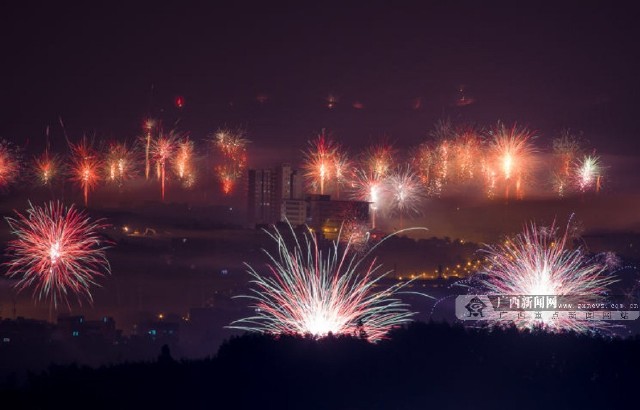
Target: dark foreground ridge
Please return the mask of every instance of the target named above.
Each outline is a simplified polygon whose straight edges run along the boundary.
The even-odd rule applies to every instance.
[[[640,367],[640,339],[609,339],[568,334],[520,333],[512,329],[488,332],[441,324],[414,323],[407,327],[393,331],[389,339],[374,345],[352,337],[329,337],[322,340],[289,336],[277,338],[261,335],[246,335],[234,338],[222,345],[216,357],[203,360],[177,362],[172,359],[168,348],[164,347],[157,361],[150,363],[131,363],[93,369],[74,366],[52,367],[44,374],[30,377],[24,387],[4,386],[1,394],[3,404],[15,403],[7,408],[122,409],[162,408],[207,409],[221,408],[282,409],[374,409],[507,408],[530,409],[611,408],[636,401]]]

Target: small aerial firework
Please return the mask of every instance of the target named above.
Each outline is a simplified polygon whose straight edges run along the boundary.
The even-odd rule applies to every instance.
[[[516,196],[521,198],[523,190],[523,183],[529,171],[531,159],[531,155],[533,151],[530,141],[532,138],[532,133],[526,129],[517,126],[507,127],[502,123],[499,122],[492,133],[493,140],[490,147],[494,157],[494,166],[490,168],[494,171],[497,170],[501,173],[503,181],[505,185],[505,196],[508,200],[510,188],[515,184]]]
[[[575,164],[575,174],[574,178],[577,186],[582,193],[594,189],[597,193],[600,189],[601,179],[601,170],[599,157],[595,156],[585,156]]]
[[[215,148],[219,152],[221,159],[221,163],[216,168],[216,174],[222,186],[222,190],[225,195],[231,194],[237,182],[237,180],[241,178],[247,163],[247,157],[246,148],[250,141],[246,139],[244,131],[240,130],[220,129],[214,136],[212,140]]]
[[[310,147],[305,153],[306,162],[304,166],[306,170],[305,176],[309,182],[310,186],[314,192],[324,194],[327,181],[334,176],[335,168],[335,157],[338,150],[338,146],[330,137],[326,136],[324,130],[320,134],[315,140],[309,142]]]
[[[153,143],[152,150],[153,157],[156,163],[158,174],[161,184],[161,197],[164,202],[165,196],[166,172],[166,167],[167,163],[171,158],[176,148],[176,142],[179,137],[177,133],[173,131],[167,133],[161,132]]]
[[[49,299],[54,307],[63,302],[69,305],[68,298],[73,293],[79,300],[83,297],[92,301],[91,286],[96,285],[96,278],[110,272],[109,264],[105,253],[106,248],[98,233],[102,226],[100,221],[93,222],[82,212],[77,210],[72,206],[68,208],[61,203],[52,201],[41,207],[31,205],[25,215],[18,212],[16,218],[6,218],[11,230],[17,237],[8,243],[7,252],[9,259],[7,276],[20,279],[16,285],[19,290],[34,286],[33,294],[38,300]]]
[[[71,176],[71,180],[78,184],[83,189],[84,203],[88,207],[88,200],[89,192],[93,190],[98,184],[100,180],[100,175],[99,171],[101,167],[101,163],[98,155],[91,147],[84,137],[79,144],[70,144],[72,155]]]
[[[466,86],[462,85],[458,87],[458,96],[455,101],[454,105],[458,107],[463,107],[474,103],[475,99],[466,94],[465,93],[465,87]]]
[[[398,168],[385,179],[384,189],[388,200],[390,214],[400,214],[401,220],[406,216],[421,214],[421,205],[425,195],[425,189],[418,176],[408,167]]]
[[[14,182],[18,175],[20,167],[15,151],[9,142],[0,139],[0,189],[6,188],[12,183]]]
[[[50,154],[48,148],[39,156],[34,159],[34,171],[36,179],[43,185],[49,185],[52,181],[60,173],[61,163],[57,156]]]
[[[497,295],[562,296],[580,296],[585,303],[601,301],[609,285],[614,282],[613,278],[605,274],[606,265],[586,256],[582,248],[569,249],[569,225],[562,235],[555,226],[541,228],[532,223],[523,233],[507,240],[503,244],[487,247],[484,251],[487,256],[487,266],[479,276],[482,290]],[[541,328],[551,331],[571,330],[585,333],[593,326],[604,326],[604,323],[574,319],[552,317],[554,312],[544,311],[539,319],[528,318],[517,321],[516,326],[521,329]]]
[[[231,327],[245,330],[279,334],[311,335],[318,338],[328,335],[355,335],[371,341],[381,340],[392,327],[408,322],[413,314],[407,310],[407,306],[394,297],[406,283],[401,283],[386,289],[376,289],[384,275],[375,277],[381,265],[375,265],[375,259],[371,262],[365,261],[370,252],[361,257],[351,252],[350,241],[341,246],[337,240],[325,254],[321,251],[314,235],[308,231],[302,244],[290,227],[295,243],[292,249],[288,248],[285,239],[278,230],[269,234],[278,246],[277,256],[264,251],[270,260],[268,275],[259,273],[249,266],[249,274],[255,279],[251,282],[257,287],[250,296],[243,296],[254,301],[257,315],[234,322]]]
[[[119,143],[115,142],[110,144],[108,150],[105,165],[104,163],[108,182],[114,183],[121,187],[132,175],[134,166],[132,153],[125,143]]]
[[[185,188],[192,187],[195,181],[195,171],[193,162],[194,160],[194,143],[187,136],[177,143],[177,148],[173,160],[173,165],[174,171]]]
[[[339,97],[336,96],[332,94],[330,94],[326,97],[325,102],[326,100],[326,106],[328,109],[332,109],[335,108],[335,107],[339,101]]]
[[[182,96],[176,96],[174,100],[174,105],[175,103],[176,108],[181,109],[184,107],[185,103],[185,98]]]

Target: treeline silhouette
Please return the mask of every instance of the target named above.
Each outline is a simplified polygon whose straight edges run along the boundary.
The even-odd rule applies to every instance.
[[[480,408],[495,409],[509,408],[526,409],[612,408],[636,402],[640,365],[640,338],[612,339],[571,334],[549,334],[533,331],[471,329],[445,324],[418,322],[392,332],[388,339],[375,344],[353,337],[328,337],[321,340],[306,337],[247,334],[224,342],[215,357],[193,361],[175,361],[165,345],[157,361],[146,363],[128,363],[94,369],[75,366],[53,366],[42,375],[31,375],[24,386],[4,385],[0,396],[3,404],[13,403],[8,408],[150,409],[155,408],[196,409],[236,408],[259,409],[472,409]]]

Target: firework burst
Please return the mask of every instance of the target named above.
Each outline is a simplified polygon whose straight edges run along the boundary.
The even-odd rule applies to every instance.
[[[563,296],[580,296],[584,303],[601,301],[609,285],[614,282],[613,278],[605,274],[606,265],[586,256],[584,250],[579,247],[573,249],[569,247],[569,225],[562,235],[555,226],[541,227],[532,224],[520,234],[499,245],[486,247],[487,265],[479,275],[482,291],[498,295]],[[605,323],[562,317],[558,319],[552,317],[553,312],[542,312],[541,317],[537,319],[530,318],[518,320],[515,325],[521,329],[542,328],[551,331],[570,330],[580,332],[588,332],[592,326],[606,326]]]
[[[161,132],[153,142],[152,149],[152,156],[156,163],[158,177],[161,183],[161,196],[163,202],[165,198],[166,172],[166,168],[167,162],[171,160],[173,154],[174,154],[179,136],[176,132],[172,131],[168,133]]]
[[[93,190],[97,186],[100,181],[100,175],[99,171],[101,167],[101,162],[97,153],[90,146],[84,137],[79,144],[70,144],[72,155],[71,176],[71,180],[80,186],[83,191],[84,201],[85,207],[88,206],[89,192]]]
[[[230,327],[247,330],[278,334],[312,335],[318,339],[329,334],[340,335],[356,335],[372,341],[381,340],[392,327],[408,322],[413,314],[396,296],[398,292],[407,283],[399,284],[383,290],[376,289],[379,282],[385,275],[375,277],[380,266],[365,260],[369,254],[359,257],[353,253],[349,242],[341,247],[337,240],[325,254],[320,250],[314,235],[308,231],[301,244],[290,226],[295,243],[292,249],[288,248],[284,238],[277,230],[269,234],[278,246],[277,256],[265,251],[270,261],[268,267],[271,275],[262,275],[249,266],[249,274],[254,278],[252,282],[256,287],[251,296],[242,296],[253,300],[258,315],[233,322]]]
[[[134,167],[133,155],[131,151],[125,143],[111,143],[109,146],[105,162],[104,163],[107,179],[109,182],[114,183],[121,187],[124,183],[127,180],[132,176]]]
[[[418,176],[407,166],[398,168],[385,179],[384,188],[385,193],[389,207],[389,214],[399,214],[402,220],[405,216],[417,215],[421,214],[421,206],[425,197],[425,189]]]
[[[176,153],[173,160],[173,166],[174,172],[182,183],[185,188],[192,187],[195,182],[195,171],[193,162],[194,160],[194,143],[187,137],[186,137],[177,143]]]
[[[575,183],[579,190],[584,193],[585,192],[594,189],[597,193],[600,189],[601,177],[601,169],[599,156],[584,156],[581,160],[577,162],[575,166],[574,177]]]
[[[429,143],[425,142],[420,144],[417,148],[412,149],[410,156],[410,163],[413,169],[415,169],[417,174],[425,186],[429,186],[431,182],[432,171],[435,161],[435,155],[433,150]]]
[[[502,123],[498,123],[492,134],[493,138],[491,149],[494,159],[494,163],[493,167],[489,167],[489,173],[497,170],[501,174],[505,187],[505,197],[509,199],[509,192],[512,186],[515,186],[516,196],[520,198],[523,196],[523,184],[531,166],[531,156],[533,149],[530,141],[532,138],[532,133],[525,128],[521,128],[515,125],[508,127]]]
[[[12,147],[10,143],[4,140],[0,140],[0,189],[7,187],[15,181],[19,173],[20,165],[15,151]]]
[[[335,170],[335,158],[338,151],[338,145],[330,137],[326,136],[324,131],[314,140],[309,142],[310,147],[305,153],[305,176],[309,182],[310,186],[314,192],[324,194],[327,181],[334,176]]]
[[[376,176],[378,174],[369,172],[363,169],[354,169],[353,178],[351,183],[352,189],[352,197],[356,200],[368,202],[370,205],[372,229],[376,227],[376,212],[380,207],[380,203],[384,184],[384,180]]]
[[[385,178],[391,170],[391,167],[394,162],[394,155],[396,152],[392,146],[384,140],[372,146],[371,146],[365,151],[363,161],[363,166],[377,179]]]
[[[215,167],[216,174],[221,184],[223,193],[227,195],[231,194],[237,182],[242,176],[247,164],[247,145],[251,142],[245,136],[244,131],[240,130],[221,129],[215,134],[212,140],[215,148],[220,155],[221,163]]]
[[[347,184],[351,177],[351,170],[352,166],[348,156],[345,152],[337,151],[336,152],[333,158],[334,172],[334,181],[336,198],[339,199],[340,195],[341,189]]]
[[[576,159],[582,151],[580,139],[571,134],[569,130],[564,130],[558,138],[554,139],[553,144],[553,153],[559,163],[559,174],[560,174],[568,178],[571,173],[571,168]]]
[[[79,303],[82,297],[92,301],[90,288],[96,284],[96,278],[110,272],[109,264],[105,253],[106,248],[98,233],[103,226],[100,221],[93,222],[82,212],[77,210],[72,206],[68,208],[61,203],[52,201],[42,207],[31,205],[25,215],[18,212],[16,218],[6,218],[11,230],[17,238],[8,243],[7,252],[9,260],[6,264],[8,268],[7,276],[18,278],[17,289],[22,290],[29,287],[34,287],[33,294],[38,300],[49,299],[54,307],[63,301],[69,306],[68,297],[72,294],[77,295]]]
[[[564,130],[559,137],[553,140],[553,154],[555,161],[554,167],[555,171],[553,175],[553,184],[554,190],[558,195],[562,197],[571,189],[572,179],[572,174],[575,162],[582,151],[580,139],[572,134],[568,130]]]
[[[457,132],[453,147],[453,151],[455,171],[455,175],[458,181],[464,181],[473,180],[477,175],[479,158],[481,158],[483,142],[478,133],[472,128],[462,128]]]
[[[61,163],[58,157],[50,154],[48,150],[46,150],[39,156],[35,157],[34,162],[34,170],[35,178],[43,185],[49,185],[58,175],[60,173]]]

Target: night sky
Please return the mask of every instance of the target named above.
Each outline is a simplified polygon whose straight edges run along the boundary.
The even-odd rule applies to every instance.
[[[271,237],[260,228],[280,220],[283,209],[314,228],[312,235],[331,235],[334,222],[353,230],[348,243],[331,249],[350,249],[365,259],[339,259],[340,280],[322,280],[322,287],[349,282],[349,290],[330,291],[357,309],[367,304],[346,294],[355,290],[412,289],[396,297],[416,312],[415,320],[457,323],[453,295],[478,291],[504,261],[507,273],[543,276],[534,291],[562,295],[565,288],[600,298],[599,289],[637,297],[640,260],[640,120],[640,13],[632,2],[434,1],[198,2],[14,2],[0,5],[0,152],[7,175],[0,183],[0,325],[13,326],[19,316],[52,322],[58,314],[84,315],[88,320],[113,318],[126,343],[93,344],[103,362],[156,359],[160,347],[143,343],[163,340],[151,325],[174,323],[181,330],[170,335],[174,357],[200,358],[214,354],[222,342],[248,329],[230,323],[269,311],[255,296],[268,291],[247,269],[284,284],[275,256],[295,255],[292,238]],[[493,361],[481,339],[478,346],[435,332],[435,344],[416,350],[400,336],[402,353],[427,352],[441,367],[394,355],[378,369],[364,356],[339,353],[360,363],[330,370],[349,381],[312,371],[323,389],[328,379],[359,396],[368,390],[402,397],[405,383],[419,383],[420,392],[462,374],[442,395],[444,401],[460,397],[461,381],[495,381],[491,388],[466,391],[473,400],[490,392],[506,402],[537,374],[575,382],[575,395],[594,392],[605,396],[621,383],[638,383],[619,369],[597,339],[581,338],[593,351],[562,344],[558,355],[537,340],[528,347],[550,358],[545,362],[499,340],[494,348],[508,358],[485,370]],[[92,300],[53,307],[32,283],[19,292],[20,269],[36,271],[16,256],[21,232],[7,216],[28,215],[48,199],[75,206],[99,225],[111,271],[90,284]],[[235,396],[261,400],[278,395],[251,393],[250,372],[261,388],[285,379],[247,370],[254,360],[243,349],[239,338],[238,380],[222,366],[220,381],[210,376],[196,378],[208,397],[228,392],[225,384],[246,390]],[[50,230],[23,247],[52,266],[70,253]],[[528,267],[538,248],[553,256],[564,248],[581,260],[551,278],[547,255],[541,275]],[[420,153],[421,175],[411,173],[419,166],[408,154],[430,138],[439,120],[448,120],[457,127],[451,138]],[[0,336],[0,398],[3,391],[4,357],[15,358],[14,365],[29,371],[31,354],[14,354],[24,343]],[[632,360],[619,360],[626,371],[639,365],[640,320],[614,328],[616,335],[635,335]],[[265,369],[290,372],[296,383],[310,384],[304,374],[259,347],[259,356],[274,361]],[[384,171],[363,160],[366,149],[377,146],[392,159]],[[384,268],[355,275],[371,284],[354,286],[344,269],[369,267],[370,256]],[[570,130],[582,150],[551,151],[563,130]],[[505,240],[525,227],[543,242],[523,240],[522,257],[509,251],[521,239]],[[34,353],[33,368],[58,360],[48,347]],[[616,276],[617,282],[584,278],[585,266]],[[154,383],[150,395],[157,398],[183,390]],[[289,297],[297,301],[307,279],[301,273]],[[383,379],[382,387],[353,388],[373,376]],[[561,355],[585,353],[573,369]],[[313,252],[327,256],[330,242],[323,239]],[[74,386],[73,399],[81,398],[76,382],[55,382],[60,386]],[[178,162],[171,152],[192,153],[189,161]],[[112,385],[89,382],[118,398]],[[65,337],[93,341],[68,328]],[[315,311],[312,325],[331,322]],[[275,168],[288,161],[299,174]],[[99,155],[78,143],[84,135]],[[63,358],[77,345],[61,343]],[[362,311],[354,335],[363,337]],[[295,193],[300,174],[307,191]],[[147,145],[140,139],[150,118]],[[51,267],[38,279],[55,277]],[[520,294],[531,295],[529,279]],[[273,306],[296,305],[283,298]],[[551,242],[555,228],[565,236]],[[130,380],[111,376],[113,385]],[[597,362],[599,373],[583,365]],[[266,167],[275,172],[246,172]],[[346,306],[331,302],[334,312]],[[572,369],[585,377],[573,380]],[[500,135],[499,120],[508,125]],[[315,139],[325,129],[330,137]],[[387,384],[388,375],[401,385]]]
[[[248,131],[255,150],[284,146],[297,153],[322,127],[332,131],[344,144],[355,149],[385,134],[404,149],[420,142],[439,118],[489,125],[499,120],[524,124],[541,133],[541,145],[546,147],[563,127],[582,132],[593,148],[608,154],[638,155],[636,109],[639,92],[638,17],[631,4],[531,2],[406,2],[373,2],[334,3],[252,3],[187,5],[183,2],[138,4],[110,2],[96,4],[3,4],[0,16],[0,39],[4,74],[0,78],[0,135],[34,151],[41,151],[48,124],[54,150],[57,140],[64,149],[58,118],[62,117],[70,137],[77,138],[84,133],[130,140],[138,134],[143,119],[150,115],[190,131],[195,139],[204,138],[220,126],[242,126]],[[340,98],[333,110],[325,107],[330,94]],[[456,103],[463,95],[475,102],[459,108]],[[182,95],[186,102],[182,110],[175,107],[174,98]]]

